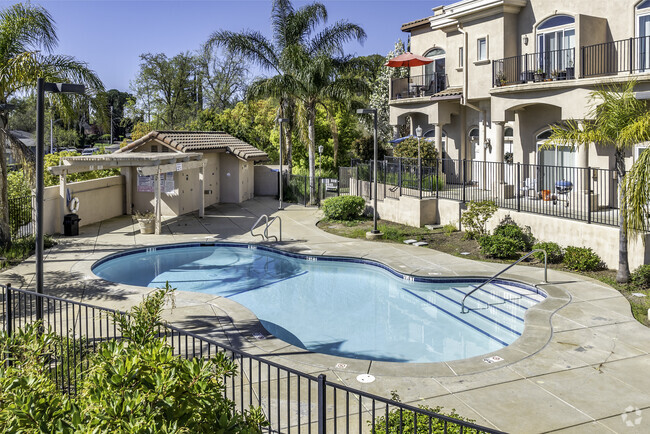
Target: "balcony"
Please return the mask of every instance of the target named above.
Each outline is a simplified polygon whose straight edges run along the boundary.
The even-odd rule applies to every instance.
[[[396,100],[410,98],[414,98],[430,96],[444,90],[448,87],[447,79],[447,75],[443,73],[433,73],[433,74],[414,76],[407,78],[395,78],[391,79],[391,100]]]
[[[650,35],[580,47],[579,78],[588,78],[650,72]],[[568,49],[534,53],[500,59],[493,62],[493,86],[504,86],[532,82],[576,79],[574,64],[575,49]]]
[[[552,81],[561,80],[569,80],[575,78],[575,48],[554,50],[514,56],[493,61],[493,86],[502,86],[532,82]]]
[[[632,74],[638,72],[650,71],[650,36],[638,37],[581,47],[581,77],[595,77],[616,75],[623,72]]]

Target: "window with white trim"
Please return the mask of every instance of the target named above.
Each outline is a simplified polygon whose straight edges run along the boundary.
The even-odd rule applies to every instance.
[[[639,158],[642,153],[648,149],[650,149],[650,142],[643,142],[645,143],[638,144],[635,146],[634,155],[634,161],[636,162]]]
[[[488,44],[487,37],[484,37],[477,39],[477,61],[481,61],[489,59],[488,58]]]
[[[459,68],[463,68],[464,66],[464,49],[463,47],[459,47],[459,58],[458,62]]]

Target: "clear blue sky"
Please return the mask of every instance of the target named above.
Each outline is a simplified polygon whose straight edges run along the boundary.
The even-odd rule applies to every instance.
[[[50,0],[46,1],[31,1],[47,8],[55,20],[60,43],[55,52],[71,55],[85,62],[99,74],[107,89],[115,88],[128,92],[130,82],[138,72],[140,53],[164,53],[171,57],[180,52],[197,50],[213,31],[220,29],[239,31],[247,28],[258,30],[270,37],[270,26],[269,19],[271,2],[259,0],[150,1],[132,1],[124,0],[102,1],[95,0],[75,1]],[[327,7],[330,23],[343,19],[361,25],[369,36],[363,45],[356,43],[346,46],[346,54],[364,55],[377,53],[385,54],[392,49],[395,41],[399,38],[406,42],[407,34],[400,31],[400,24],[432,15],[432,8],[441,4],[451,4],[450,0],[383,0],[321,0]],[[295,1],[293,6],[298,7],[309,2]],[[3,7],[14,2],[1,1]]]

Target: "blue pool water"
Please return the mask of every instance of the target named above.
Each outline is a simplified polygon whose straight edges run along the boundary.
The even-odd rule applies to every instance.
[[[361,359],[402,362],[436,362],[467,358],[497,350],[511,343],[522,334],[526,310],[544,298],[544,294],[532,287],[508,281],[496,281],[468,298],[466,304],[473,311],[460,315],[460,302],[466,292],[477,285],[479,281],[470,279],[445,280],[404,276],[380,264],[358,259],[304,256],[243,244],[202,244],[196,243],[133,250],[103,258],[93,266],[93,273],[106,280],[136,286],[159,287],[168,282],[178,289],[228,297],[250,309],[271,334],[293,345],[316,352]]]

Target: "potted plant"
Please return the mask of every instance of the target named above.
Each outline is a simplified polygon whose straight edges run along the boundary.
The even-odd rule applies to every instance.
[[[142,212],[136,211],[135,216],[139,224],[141,234],[151,234],[155,232],[155,215],[152,211]]]
[[[555,81],[557,80],[559,75],[559,71],[557,70],[553,70],[551,73],[551,74],[553,81]]]
[[[545,79],[545,75],[544,71],[540,68],[541,69],[537,69],[534,73],[534,82],[540,82],[544,80]]]
[[[496,81],[499,86],[503,86],[507,84],[507,78],[505,73],[503,72],[505,71],[499,71],[496,75],[495,80],[496,78]]]
[[[513,163],[513,153],[511,152],[508,152],[504,153],[504,162],[507,164],[512,165]]]

